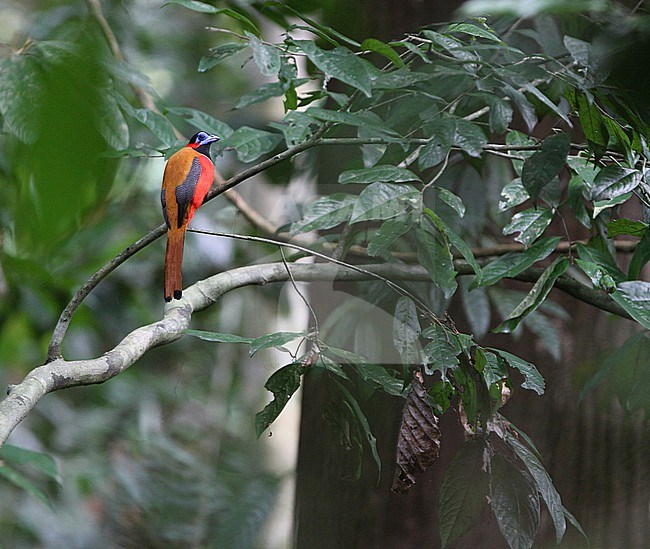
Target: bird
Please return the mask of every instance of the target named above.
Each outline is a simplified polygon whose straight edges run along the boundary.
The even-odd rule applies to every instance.
[[[167,226],[167,240],[165,256],[164,281],[164,301],[169,302],[173,299],[179,300],[182,296],[182,262],[185,236],[188,225],[197,210],[202,204],[214,181],[214,165],[210,157],[210,148],[212,143],[219,141],[219,137],[200,130],[189,140],[188,144],[170,157],[165,167],[162,184],[161,197],[162,212]]]

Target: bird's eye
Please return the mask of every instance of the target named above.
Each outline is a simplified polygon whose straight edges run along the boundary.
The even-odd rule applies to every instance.
[[[207,134],[204,132],[199,132],[197,136],[197,142],[201,142],[203,141],[207,138]]]

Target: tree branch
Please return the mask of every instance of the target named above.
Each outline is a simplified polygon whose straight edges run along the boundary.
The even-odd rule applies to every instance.
[[[287,281],[292,278],[296,281],[372,280],[378,276],[390,280],[430,281],[430,276],[424,268],[418,265],[393,264],[363,265],[363,272],[333,264],[290,264],[287,268],[282,262],[242,267],[221,273],[196,283],[185,290],[182,300],[173,302],[165,307],[164,316],[160,321],[138,328],[126,336],[117,346],[100,357],[86,360],[68,361],[58,358],[31,371],[22,382],[11,387],[7,398],[0,403],[0,445],[6,440],[13,430],[45,395],[54,391],[75,386],[102,383],[126,370],[151,349],[177,340],[189,326],[193,313],[204,309],[215,303],[225,294],[241,287]],[[578,299],[604,310],[625,318],[630,318],[605,292],[587,287],[564,274],[556,282],[555,286]],[[544,270],[540,268],[530,268],[513,278],[526,282],[536,282]],[[474,272],[465,261],[456,261],[455,266],[460,275],[469,275]]]

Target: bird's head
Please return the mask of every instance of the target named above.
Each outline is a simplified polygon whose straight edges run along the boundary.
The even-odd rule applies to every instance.
[[[196,149],[200,152],[204,154],[208,154],[211,144],[220,140],[219,136],[213,135],[203,131],[199,131],[189,141],[187,146],[191,148]]]

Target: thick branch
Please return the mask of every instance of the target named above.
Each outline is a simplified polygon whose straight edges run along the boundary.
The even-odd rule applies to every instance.
[[[4,442],[16,426],[24,419],[43,396],[53,391],[74,386],[101,383],[119,374],[132,365],[149,350],[157,346],[176,341],[190,325],[192,314],[208,307],[216,302],[226,293],[241,287],[289,280],[290,276],[283,262],[242,267],[221,273],[196,283],[185,291],[183,299],[166,306],[163,319],[152,324],[138,328],[129,334],[113,349],[95,359],[69,361],[59,358],[32,370],[22,382],[12,387],[9,396],[0,403],[0,445]],[[371,280],[374,274],[392,280],[429,281],[430,277],[426,270],[418,265],[391,264],[373,265],[364,265],[365,273],[332,264],[289,264],[291,276],[295,281]],[[628,318],[630,317],[602,291],[589,288],[566,276],[562,276],[556,282],[556,287],[579,299],[606,311]],[[536,282],[544,269],[530,268],[515,278],[527,282]],[[460,275],[472,274],[471,266],[459,261],[455,264]]]

